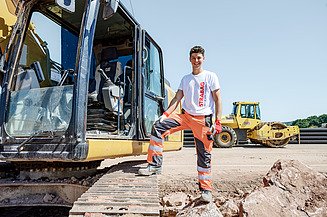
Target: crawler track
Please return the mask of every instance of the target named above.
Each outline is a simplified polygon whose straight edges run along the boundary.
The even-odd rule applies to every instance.
[[[146,161],[128,161],[98,171],[94,174],[87,177],[82,177],[78,179],[73,177],[64,179],[52,179],[48,178],[32,179],[19,179],[21,172],[28,173],[27,171],[20,171],[10,164],[2,162],[0,165],[0,209],[7,210],[17,207],[17,209],[26,212],[35,207],[72,207],[69,213],[69,217],[75,217],[99,215],[104,216],[118,216],[126,214],[137,214],[145,216],[159,216],[160,212],[158,183],[157,176],[146,177],[137,175],[138,169],[146,165]],[[44,174],[40,168],[35,174],[34,170],[28,174],[34,176]],[[47,169],[45,174],[50,175],[52,170]],[[56,176],[60,175],[56,168],[55,173]],[[67,174],[66,169],[61,172]],[[13,216],[18,216],[12,212]]]
[[[80,217],[86,214],[91,215],[89,216],[100,214],[107,216],[114,216],[126,214],[138,214],[146,216],[159,216],[160,212],[158,183],[157,176],[152,176],[148,177],[138,176],[137,173],[138,169],[142,166],[146,166],[145,161],[132,161],[130,162],[125,162],[113,167],[86,191],[74,204],[70,212],[70,217]]]

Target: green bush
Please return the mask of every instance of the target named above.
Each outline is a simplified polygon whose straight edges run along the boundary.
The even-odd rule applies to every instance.
[[[327,114],[322,114],[324,115],[316,116],[311,116],[305,119],[298,119],[292,122],[292,125],[296,125],[300,127],[301,128],[316,128],[321,127],[322,123],[327,123]]]

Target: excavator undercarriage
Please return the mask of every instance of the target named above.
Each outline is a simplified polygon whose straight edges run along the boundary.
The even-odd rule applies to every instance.
[[[137,175],[138,168],[146,166],[146,161],[127,161],[102,169],[88,170],[87,165],[75,167],[64,168],[59,165],[56,168],[53,164],[51,168],[44,167],[37,169],[24,170],[8,163],[4,163],[0,164],[1,168],[0,191],[0,208],[17,207],[53,207],[53,206],[70,208],[69,216],[74,217],[84,216],[86,214],[100,214],[116,216],[127,214],[137,214],[147,216],[159,216],[160,211],[158,181],[156,176],[146,177]],[[43,176],[36,178],[36,173]],[[91,167],[95,165],[88,165]],[[80,171],[76,173],[72,172]]]

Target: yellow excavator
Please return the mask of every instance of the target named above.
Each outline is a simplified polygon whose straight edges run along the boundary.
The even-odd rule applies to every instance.
[[[5,48],[8,43],[11,30],[16,21],[15,11],[16,7],[16,6],[12,1],[0,0],[0,6],[1,4],[0,13],[0,55],[4,53]]]
[[[295,139],[299,135],[300,131],[298,126],[288,126],[282,123],[278,122],[261,122],[261,116],[260,111],[259,102],[233,102],[233,112],[227,116],[223,116],[221,121],[222,125],[222,133],[221,133],[215,137],[215,145],[219,147],[226,148],[232,147],[241,142],[246,142],[249,140],[253,143],[276,148],[283,147],[287,145],[291,139]]]
[[[10,39],[6,43],[2,43],[2,54],[4,63],[0,64],[4,77],[0,120],[2,137],[0,145],[1,159],[17,161],[24,159],[42,161],[88,161],[128,155],[146,154],[152,122],[162,113],[165,105],[173,95],[173,91],[165,80],[163,72],[162,52],[159,46],[122,5],[117,2],[115,14],[109,3],[96,2],[72,1],[74,6],[63,4],[58,1],[44,1],[31,0],[27,1],[13,1],[17,6],[18,20],[15,27],[12,22],[15,17],[1,6],[1,19],[5,20],[6,28],[12,30],[2,37],[3,41]],[[175,140],[167,139],[166,150],[180,150],[182,143],[181,133],[172,135]],[[48,150],[44,153],[39,149],[37,155],[27,153],[35,143],[39,144],[42,140]],[[47,153],[52,149],[57,150],[58,142],[70,147],[65,154],[61,152]],[[116,148],[116,141],[122,142],[123,146]],[[10,0],[2,1],[2,5],[6,5]],[[91,11],[84,11],[89,6]]]
[[[162,113],[174,94],[164,76],[162,49],[118,0],[87,0],[83,1],[71,0],[1,0],[0,10],[1,44],[0,72],[1,76],[0,119],[0,160],[7,163],[0,165],[0,177],[4,174],[10,174],[25,180],[47,178],[52,179],[89,176],[94,177],[94,173],[102,161],[109,158],[142,155],[147,153],[153,123]],[[61,198],[57,205],[71,206],[83,192],[68,184],[44,182],[40,184],[15,181],[15,185],[10,184],[0,178],[0,207],[16,206],[17,198],[27,199],[42,194],[54,194]],[[132,165],[123,168],[114,188],[119,187],[124,178],[126,187],[118,191],[127,191],[133,186],[134,197],[158,184],[145,181],[132,185],[141,178],[133,175],[126,178],[127,169],[136,168]],[[164,151],[174,151],[182,149],[183,137],[181,132],[168,136],[165,140]],[[126,208],[116,207],[122,204],[128,206],[127,196],[118,203],[111,205],[112,209],[102,211],[106,213],[117,214],[127,213]],[[150,205],[147,203],[131,213],[145,214]],[[51,202],[33,200],[41,206],[51,205]],[[70,215],[82,215],[79,211],[72,211]],[[117,197],[111,191],[105,196]],[[104,178],[109,182],[110,174]],[[155,212],[159,213],[159,207],[155,207]],[[139,197],[134,201],[147,199]],[[17,16],[17,21],[14,26],[13,21]],[[68,193],[66,188],[72,188]],[[23,201],[19,206],[25,206]],[[102,203],[109,203],[109,199]]]

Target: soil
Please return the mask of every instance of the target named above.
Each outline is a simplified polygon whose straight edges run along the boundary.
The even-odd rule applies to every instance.
[[[243,195],[263,185],[262,179],[278,159],[289,159],[298,160],[317,171],[327,175],[327,146],[323,144],[302,144],[292,144],[288,145],[284,148],[268,148],[257,145],[247,145],[224,149],[218,148],[214,148],[212,152],[212,169],[213,185],[214,189],[213,194],[214,198],[222,197],[226,199],[230,198],[237,199]],[[184,148],[180,151],[164,153],[163,174],[159,176],[160,198],[173,192],[184,192],[196,198],[199,194],[197,180],[196,162],[197,158],[195,148]],[[44,209],[39,207],[35,207],[31,212],[34,216],[68,216],[68,208],[49,207]],[[101,168],[108,167],[123,161],[134,160],[144,160],[147,156],[137,156],[135,157],[128,157],[113,159],[109,159],[102,162]],[[25,213],[22,215],[11,215],[14,216],[30,216]],[[10,214],[14,214],[12,211],[8,210]],[[0,210],[1,213],[7,210]],[[50,214],[45,215],[45,211]]]
[[[212,195],[215,197],[223,196],[225,198],[238,198],[247,193],[263,185],[263,178],[278,159],[289,159],[298,160],[315,170],[327,175],[327,146],[324,144],[290,144],[283,148],[269,148],[258,145],[248,144],[243,145],[230,148],[213,148],[212,155],[212,173],[214,190]],[[160,197],[168,194],[174,192],[182,191],[195,197],[199,196],[197,177],[196,162],[197,158],[195,148],[184,148],[178,151],[164,153],[163,172],[159,177]],[[110,160],[106,160],[102,163],[102,167],[111,165],[124,160],[141,160],[147,158],[144,156],[137,156],[135,157],[129,157]]]

